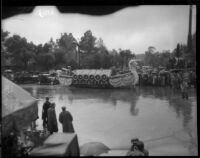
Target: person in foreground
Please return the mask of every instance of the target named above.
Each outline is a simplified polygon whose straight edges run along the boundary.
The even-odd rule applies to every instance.
[[[47,112],[50,107],[51,103],[50,104],[49,99],[50,98],[46,97],[46,101],[43,105],[42,116],[43,124],[43,128],[46,128],[48,120],[47,113]]]
[[[144,143],[137,138],[135,138],[131,140],[132,145],[129,151],[128,151],[126,156],[149,156],[149,152],[144,148]]]
[[[55,107],[55,103],[52,103],[49,109],[48,110],[48,124],[47,122],[48,131],[51,133],[49,134],[53,134],[53,132],[58,132],[57,117],[56,116]]]
[[[70,112],[68,111],[66,111],[66,107],[64,105],[62,108],[62,111],[59,115],[59,121],[62,125],[63,129],[63,132],[68,132],[73,133],[74,132],[74,128],[72,123],[73,119],[73,118]]]

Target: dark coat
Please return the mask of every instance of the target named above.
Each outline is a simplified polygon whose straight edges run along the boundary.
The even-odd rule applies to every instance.
[[[59,120],[63,127],[63,132],[74,132],[74,128],[72,123],[73,119],[73,118],[69,111],[62,111],[59,116]]]
[[[50,132],[58,132],[58,128],[56,115],[55,110],[54,108],[49,108],[48,111],[48,120],[47,127]]]
[[[47,118],[47,112],[50,107],[51,103],[47,101],[43,104],[42,117],[43,120]]]

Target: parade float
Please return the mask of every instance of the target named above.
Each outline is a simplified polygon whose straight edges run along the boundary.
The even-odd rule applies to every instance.
[[[135,86],[137,83],[139,78],[136,69],[137,64],[135,60],[130,60],[129,63],[129,71],[120,73],[114,74],[112,69],[79,69],[71,71],[70,69],[65,69],[64,67],[58,75],[59,80],[61,85],[77,87],[94,88],[129,88]]]

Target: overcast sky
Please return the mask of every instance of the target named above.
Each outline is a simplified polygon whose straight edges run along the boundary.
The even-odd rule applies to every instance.
[[[53,37],[54,41],[59,38],[61,33],[72,33],[76,39],[80,39],[84,32],[90,29],[95,37],[103,39],[104,43],[109,50],[114,49],[129,49],[137,54],[145,52],[149,46],[155,46],[158,51],[167,50],[173,50],[176,46],[177,43],[186,43],[188,31],[189,9],[189,5],[152,5],[147,6],[129,7],[112,14],[104,16],[92,16],[80,14],[60,14],[55,7],[36,7],[32,14],[25,14],[12,17],[2,21],[2,26],[4,31],[8,31],[12,34],[18,34],[23,37],[26,37],[28,41],[31,41],[35,44],[43,44]],[[193,22],[192,33],[196,32],[196,8],[194,5],[193,10]]]

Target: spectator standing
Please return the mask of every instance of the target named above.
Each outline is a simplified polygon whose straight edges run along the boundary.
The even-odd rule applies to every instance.
[[[175,90],[177,90],[179,86],[178,83],[179,85],[178,80],[178,76],[175,72],[174,77],[174,84],[173,82]]]
[[[51,133],[49,134],[53,134],[53,132],[58,132],[57,119],[55,109],[55,103],[52,103],[49,109],[48,110],[48,124],[47,122],[48,131]]]
[[[191,87],[192,85],[192,71],[190,71],[189,74],[189,79],[188,86]]]
[[[148,85],[152,85],[152,79],[153,81],[152,73],[149,73],[148,78]]]
[[[170,86],[170,74],[168,72],[166,75],[166,85],[169,86]]]
[[[145,74],[143,74],[143,82],[146,87],[148,84],[148,76],[145,72]]]
[[[156,84],[156,80],[157,78],[155,74],[153,76],[152,85],[155,86]]]
[[[188,84],[186,80],[184,79],[182,82],[180,87],[181,87],[182,98],[184,99],[184,98],[188,99],[188,93],[187,88],[188,90]]]
[[[185,72],[183,75],[183,79],[188,83],[189,83],[189,72]]]
[[[164,73],[161,77],[161,86],[165,86],[165,76]]]
[[[157,78],[157,85],[160,86],[161,86],[161,78],[160,73]]]
[[[70,112],[68,111],[66,111],[66,107],[64,105],[62,108],[62,111],[59,115],[59,121],[62,125],[63,129],[63,132],[69,132],[73,133],[74,132],[74,128],[72,123],[73,119],[73,118]]]
[[[143,85],[142,84],[142,77],[141,73],[138,74],[139,78],[139,86]]]
[[[192,73],[192,86],[193,84],[196,89],[196,72],[194,70]]]
[[[174,91],[174,83],[175,77],[173,73],[170,73],[170,85]]]
[[[178,72],[177,77],[177,89],[180,89],[180,86],[183,80],[183,78],[180,72],[179,74]]]
[[[47,113],[47,112],[50,107],[51,103],[50,104],[49,99],[50,98],[46,97],[46,101],[43,105],[42,113],[43,127],[44,128],[46,128],[48,120]]]

